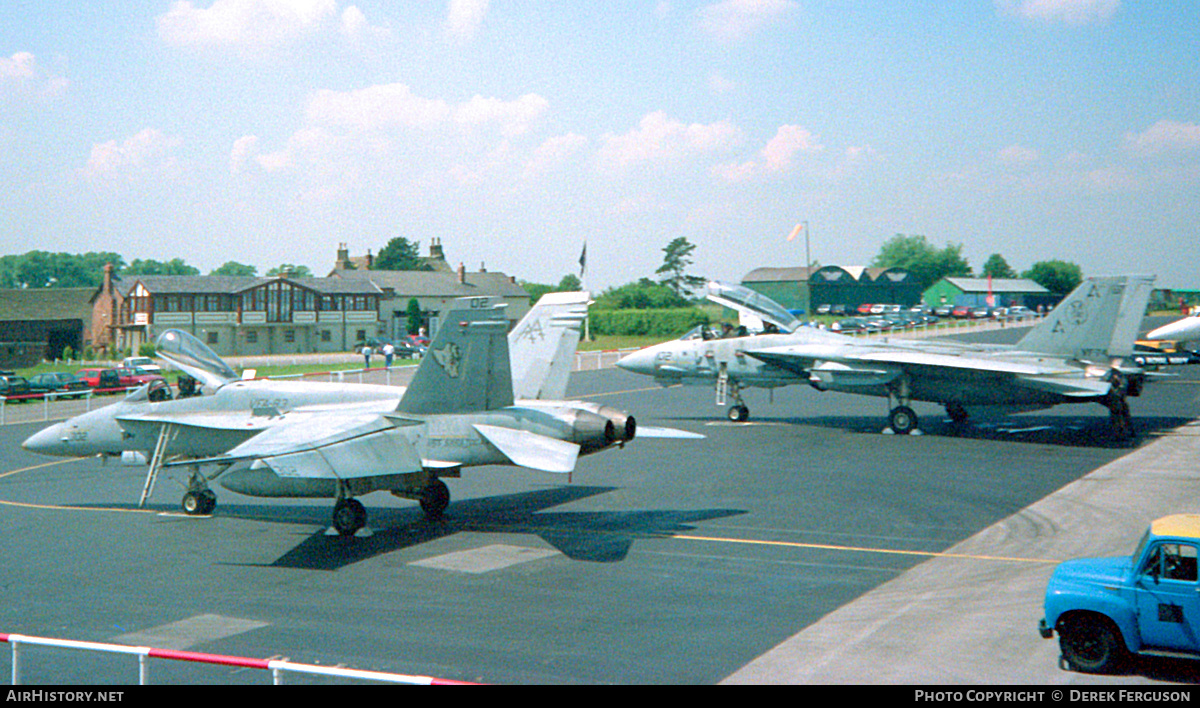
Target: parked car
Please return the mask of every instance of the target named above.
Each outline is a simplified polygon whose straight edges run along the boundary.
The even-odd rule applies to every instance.
[[[49,372],[34,375],[28,379],[30,393],[44,395],[48,393],[64,393],[77,392],[72,397],[80,397],[85,395],[89,385],[75,374],[67,372]]]
[[[123,359],[121,366],[127,368],[139,368],[148,373],[155,374],[162,374],[162,367],[155,363],[151,358],[142,356],[132,356]]]
[[[0,375],[0,395],[7,400],[12,400],[20,402],[28,399],[30,391],[28,382],[24,377],[13,374]]]
[[[119,389],[121,385],[120,379],[116,369],[108,368],[89,368],[78,370],[75,374],[86,382],[89,388],[102,391]]]
[[[964,319],[969,318],[972,310],[970,306],[963,305],[954,307],[950,315],[956,319]]]
[[[848,309],[846,305],[842,304],[835,304],[831,306],[829,314],[836,317],[845,317],[848,313]]]
[[[151,373],[143,369],[135,367],[119,367],[115,370],[117,373],[120,386],[130,388],[139,386],[157,381],[165,381],[165,378],[159,374]]]
[[[1194,632],[1200,592],[1197,563],[1200,546],[1200,514],[1176,514],[1153,521],[1130,556],[1068,560],[1058,565],[1048,583],[1044,600],[1044,615],[1038,624],[1039,635],[1049,640],[1057,631],[1063,660],[1074,670],[1088,672],[1108,672],[1117,668],[1132,654],[1167,656],[1200,659],[1200,638]]]
[[[1017,320],[1027,318],[1033,316],[1034,313],[1029,308],[1022,306],[1013,306],[1008,308],[1007,315],[1009,319]]]
[[[873,305],[869,303],[862,303],[856,308],[856,312],[860,315],[870,315]]]
[[[952,316],[953,311],[955,308],[951,305],[939,305],[933,309],[933,314],[940,318],[948,317]]]

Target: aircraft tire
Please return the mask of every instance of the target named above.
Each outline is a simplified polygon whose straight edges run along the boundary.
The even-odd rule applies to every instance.
[[[188,515],[205,515],[211,513],[215,507],[216,503],[216,495],[210,490],[203,490],[199,491],[187,491],[183,497],[181,504],[183,511]]]
[[[440,479],[435,479],[422,490],[419,500],[420,505],[427,518],[436,519],[440,518],[450,502],[450,492],[447,486]]]
[[[915,412],[907,406],[897,406],[890,411],[889,418],[889,424],[894,434],[905,435],[909,434],[918,427],[918,418]]]
[[[348,537],[352,536],[366,524],[366,512],[362,504],[353,498],[338,500],[333,511],[333,525],[340,535]]]
[[[728,419],[733,422],[745,422],[749,417],[749,410],[747,406],[743,405],[734,405],[729,408],[727,412]]]

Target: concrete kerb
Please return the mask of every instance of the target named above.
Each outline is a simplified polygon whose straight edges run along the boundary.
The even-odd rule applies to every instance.
[[[723,680],[731,684],[906,684],[1146,682],[1141,676],[1092,676],[1059,670],[1057,641],[1043,640],[1036,631],[1046,584],[1057,562],[1078,557],[1129,554],[1151,520],[1175,512],[1200,512],[1200,466],[1200,420],[1170,432],[1162,438],[1100,468],[910,570],[822,618]],[[1023,561],[991,560],[999,557],[1028,559]]]

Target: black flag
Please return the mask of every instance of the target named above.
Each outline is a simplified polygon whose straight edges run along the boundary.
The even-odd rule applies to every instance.
[[[586,259],[587,255],[586,242],[585,240],[583,247],[579,260],[580,268],[580,278],[582,278],[584,274],[586,267]]]

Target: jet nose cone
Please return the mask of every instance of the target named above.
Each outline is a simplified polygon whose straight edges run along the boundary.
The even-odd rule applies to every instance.
[[[59,423],[50,426],[36,433],[25,440],[21,445],[23,449],[36,453],[50,455],[63,455],[64,442],[62,438],[63,434],[63,424]]]
[[[634,373],[645,374],[654,374],[654,364],[655,352],[649,349],[643,349],[623,357],[616,362],[616,366],[620,368]]]

